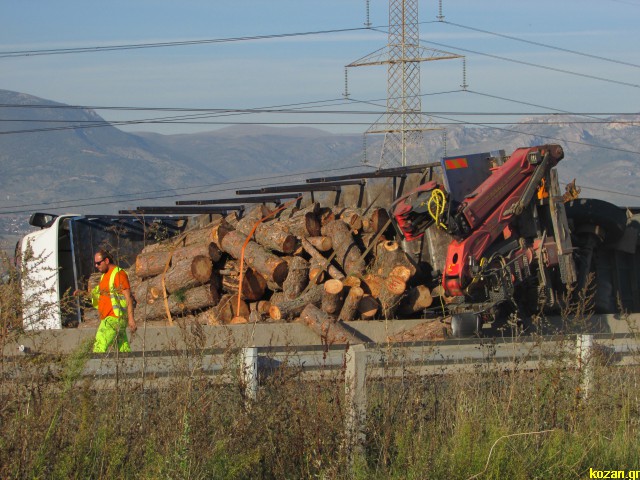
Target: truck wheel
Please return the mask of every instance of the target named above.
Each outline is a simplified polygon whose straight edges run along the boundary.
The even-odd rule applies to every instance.
[[[451,321],[452,335],[456,338],[460,338],[478,336],[482,328],[482,322],[479,314],[471,312],[466,313],[452,314]]]
[[[582,227],[597,226],[604,230],[605,236],[603,239],[603,243],[613,243],[621,238],[626,227],[627,218],[624,210],[615,205],[605,201],[596,199],[578,199],[565,204],[566,213],[568,218],[573,221],[574,230],[578,230]]]

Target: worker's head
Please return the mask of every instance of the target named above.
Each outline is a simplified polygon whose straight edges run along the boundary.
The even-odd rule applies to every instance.
[[[109,269],[109,265],[112,264],[112,258],[110,254],[105,250],[101,249],[95,253],[94,258],[95,267],[102,273],[106,273]]]

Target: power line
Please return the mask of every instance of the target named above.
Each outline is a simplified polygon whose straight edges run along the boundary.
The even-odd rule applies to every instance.
[[[28,56],[37,56],[103,52],[110,51],[128,50],[154,48],[185,46],[226,43],[286,38],[349,32],[371,30],[367,27],[349,28],[300,32],[260,35],[197,40],[145,43],[138,43],[114,45],[52,49],[20,50],[0,52],[0,58],[8,58]]]
[[[525,43],[571,54],[585,57],[632,67],[640,68],[640,65],[632,63],[601,56],[564,48],[551,45],[540,42],[528,40],[522,38],[472,27],[451,22],[443,20],[441,23],[443,23],[464,29],[479,32],[515,41]]]

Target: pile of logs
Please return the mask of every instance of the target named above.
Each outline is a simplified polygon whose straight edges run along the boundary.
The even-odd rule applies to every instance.
[[[391,231],[387,210],[375,208],[368,212],[361,209],[337,207],[321,208],[317,202],[303,209],[291,208],[275,212],[259,205],[240,218],[234,214],[200,229],[186,232],[179,238],[146,247],[138,256],[130,277],[135,298],[137,320],[172,320],[190,315],[200,322],[213,325],[255,322],[281,322],[298,321],[320,331],[328,325],[355,320],[390,319],[400,316],[415,317],[432,304],[431,291],[422,285],[411,286],[417,267],[387,232]]]

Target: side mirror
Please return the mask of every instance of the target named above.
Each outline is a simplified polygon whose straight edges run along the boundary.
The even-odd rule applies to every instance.
[[[45,213],[37,212],[32,214],[29,220],[29,224],[32,226],[42,228],[46,228],[50,227],[58,216],[58,215],[49,214]]]

